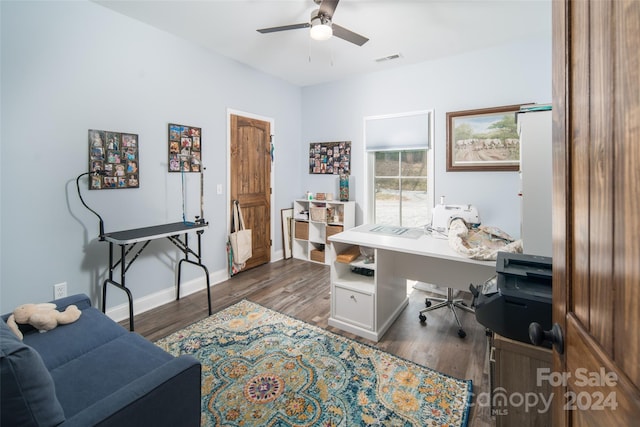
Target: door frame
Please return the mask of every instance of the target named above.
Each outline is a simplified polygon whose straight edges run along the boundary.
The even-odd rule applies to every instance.
[[[225,206],[226,214],[226,234],[229,233],[231,222],[231,215],[229,207],[231,206],[230,191],[230,175],[231,163],[230,159],[231,147],[231,115],[235,115],[258,120],[270,123],[270,129],[272,144],[275,144],[275,122],[273,118],[230,108],[227,108],[227,114],[226,123],[227,127],[226,160],[226,202]],[[270,186],[271,190],[270,199],[270,233],[271,237],[270,262],[274,262],[275,241],[274,236],[275,206],[274,202],[276,191],[274,184],[275,168],[275,161],[272,161],[270,171]]]

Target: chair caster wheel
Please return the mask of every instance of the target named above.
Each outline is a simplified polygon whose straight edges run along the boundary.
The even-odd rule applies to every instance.
[[[460,338],[464,338],[466,337],[466,333],[463,329],[459,329],[458,331],[458,335]]]
[[[425,302],[425,306],[428,307],[429,307],[433,304],[432,303],[430,300],[426,300]]]
[[[426,316],[422,314],[420,314],[419,317],[419,319],[421,323],[425,323],[426,321]]]

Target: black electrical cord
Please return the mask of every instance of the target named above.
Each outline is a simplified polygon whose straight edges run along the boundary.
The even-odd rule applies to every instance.
[[[87,205],[82,196],[79,185],[79,181],[81,177],[92,174],[97,175],[105,175],[104,171],[99,170],[92,172],[86,172],[81,174],[76,178],[76,182],[77,192],[80,200],[86,209],[87,209],[98,217],[99,221],[99,241],[105,241],[104,232],[104,222],[101,216]]]

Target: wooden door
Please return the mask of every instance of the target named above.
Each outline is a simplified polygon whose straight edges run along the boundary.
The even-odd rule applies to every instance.
[[[640,0],[559,0],[553,2],[553,93],[554,141],[553,248],[554,319],[563,329],[565,354],[554,351],[554,401],[553,412],[554,426],[631,426],[640,423],[640,55]]]
[[[270,149],[271,143],[270,122],[234,115],[230,116],[230,198],[229,215],[231,215],[233,200],[239,200],[246,227],[252,230],[252,257],[247,261],[245,269],[249,269],[270,262],[271,248],[271,221],[270,212],[271,184],[270,180],[271,168],[271,160]]]

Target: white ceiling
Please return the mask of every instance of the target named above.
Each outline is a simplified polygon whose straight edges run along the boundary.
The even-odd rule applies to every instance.
[[[341,0],[333,16],[332,22],[371,39],[361,47],[335,37],[325,41],[310,40],[307,28],[260,35],[256,29],[308,22],[311,11],[318,7],[312,0],[98,0],[92,0],[106,7],[197,44],[206,49],[215,52],[299,86],[304,86],[337,80],[351,76],[435,59],[532,37],[551,38],[551,0]],[[376,59],[400,53],[401,58],[380,63]]]

